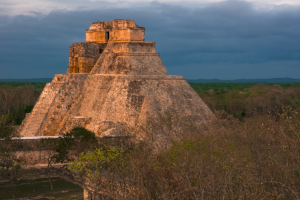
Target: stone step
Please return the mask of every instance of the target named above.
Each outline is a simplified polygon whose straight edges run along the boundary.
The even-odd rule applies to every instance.
[[[24,121],[25,123],[23,126],[22,130],[20,130],[20,135],[27,136],[36,136],[39,129],[54,99],[58,93],[63,83],[48,83],[45,87],[38,100],[32,111],[32,113],[28,116],[29,118]]]

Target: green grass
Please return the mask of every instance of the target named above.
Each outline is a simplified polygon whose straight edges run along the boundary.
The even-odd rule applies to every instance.
[[[31,180],[19,180],[16,185],[16,197],[19,198],[40,197],[39,200],[45,199],[49,199],[46,197],[51,197],[57,199],[64,199],[83,200],[83,189],[77,186],[58,177],[54,177],[56,178],[52,178],[53,182],[53,190],[50,189],[50,185],[47,178],[42,178]],[[12,199],[12,193],[8,182],[2,182],[0,185],[0,199]]]

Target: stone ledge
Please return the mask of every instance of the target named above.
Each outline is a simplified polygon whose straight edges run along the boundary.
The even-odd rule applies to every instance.
[[[139,79],[156,80],[184,80],[186,79],[182,76],[173,76],[167,75],[169,76],[163,75],[124,75],[106,74],[91,74],[88,76],[99,76],[110,77],[114,77],[124,79]]]
[[[160,54],[158,53],[133,53],[125,52],[123,53],[114,53],[118,56],[160,56]]]

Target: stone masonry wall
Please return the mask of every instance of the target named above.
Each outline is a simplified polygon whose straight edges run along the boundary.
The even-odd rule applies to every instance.
[[[64,78],[65,80],[64,84],[61,87],[57,95],[53,100],[52,105],[39,129],[39,135],[44,136],[54,136],[59,134],[58,130],[62,126],[63,120],[66,116],[74,103],[80,98],[81,90],[84,82],[88,74],[70,74],[68,75],[56,75],[56,77]],[[55,82],[55,80],[51,82]]]
[[[99,58],[94,67],[91,71],[91,74],[109,74],[132,75],[168,75],[167,71],[158,53],[155,53],[155,43],[110,43],[107,47],[103,53]]]
[[[101,44],[93,42],[88,42],[90,43],[75,43],[70,47],[69,58],[69,62],[68,73],[89,73],[98,59],[101,54],[104,50],[106,46],[106,43]]]

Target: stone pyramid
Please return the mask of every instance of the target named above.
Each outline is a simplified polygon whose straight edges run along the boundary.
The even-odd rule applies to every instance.
[[[24,137],[61,135],[75,126],[82,126],[101,137],[112,136],[118,131],[141,124],[151,117],[154,117],[167,111],[179,112],[183,116],[188,116],[198,122],[204,123],[214,118],[213,114],[210,110],[182,76],[170,76],[167,71],[158,53],[155,52],[155,42],[144,42],[145,28],[137,26],[133,20],[115,20],[111,21],[99,21],[91,24],[90,28],[86,31],[86,42],[71,44],[69,56],[69,65],[67,74],[57,74],[50,83],[46,85],[31,113],[27,115],[19,129],[20,135]]]

